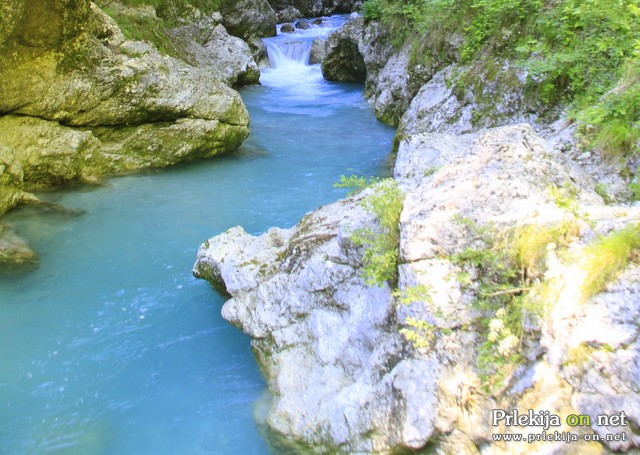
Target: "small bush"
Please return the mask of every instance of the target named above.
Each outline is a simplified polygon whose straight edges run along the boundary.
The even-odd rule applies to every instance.
[[[362,13],[366,21],[375,20],[380,20],[382,17],[382,9],[381,0],[369,0],[364,2],[362,6]]]
[[[362,201],[365,209],[374,215],[378,222],[378,226],[361,228],[354,231],[351,236],[352,241],[358,246],[364,247],[362,275],[368,284],[381,286],[385,281],[393,285],[397,280],[399,229],[399,222],[404,196],[394,179],[384,179],[375,185],[374,191]]]
[[[634,201],[640,201],[640,181],[638,182],[633,182],[628,185],[628,188],[631,193],[631,199]]]
[[[374,177],[368,179],[364,177],[360,176],[352,175],[348,176],[342,175],[339,181],[333,185],[336,188],[346,188],[350,189],[349,195],[355,194],[367,188],[380,181],[380,178]]]

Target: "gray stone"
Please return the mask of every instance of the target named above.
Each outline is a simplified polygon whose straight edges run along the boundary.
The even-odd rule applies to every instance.
[[[326,37],[316,37],[313,41],[311,46],[309,62],[311,64],[315,64],[322,63],[327,54],[327,41],[328,41]]]
[[[223,25],[217,23],[209,17],[198,22],[172,30],[172,35],[180,41],[183,52],[181,58],[197,67],[207,69],[218,79],[231,86],[239,86],[259,83],[260,72],[254,58],[253,52],[248,44],[239,38],[229,35]]]
[[[291,33],[295,32],[295,28],[293,24],[291,23],[286,23],[280,26],[280,32],[283,33]]]
[[[252,36],[267,37],[276,35],[276,30],[277,18],[273,10],[267,0],[222,0],[220,7],[220,11],[223,17],[223,23],[229,33],[247,40]]]

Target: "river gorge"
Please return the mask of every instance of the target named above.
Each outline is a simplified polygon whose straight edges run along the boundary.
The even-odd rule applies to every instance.
[[[529,0],[0,0],[0,421],[1,454],[171,454],[330,455],[636,453],[640,446],[640,21],[639,0],[541,1]]]
[[[273,226],[290,227],[308,211],[343,196],[346,191],[332,187],[344,174],[387,175],[393,129],[378,122],[362,94],[362,85],[324,82],[319,65],[307,66],[308,48],[296,60],[282,59],[279,67],[263,70],[262,85],[240,91],[252,118],[252,134],[238,151],[227,157],[171,169],[115,178],[98,187],[88,186],[38,194],[42,199],[83,213],[29,207],[13,212],[4,220],[34,248],[40,257],[40,268],[24,275],[3,277],[0,285],[1,407],[0,444],[3,453],[122,454],[126,453],[183,454],[222,453],[265,454],[270,451],[253,421],[253,409],[266,388],[254,361],[247,338],[220,317],[221,297],[211,291],[207,283],[193,279],[191,270],[198,245],[212,234],[240,224],[256,235]],[[285,39],[299,44],[315,32],[301,32]],[[316,35],[332,30],[316,28]],[[283,44],[283,36],[272,39]]]

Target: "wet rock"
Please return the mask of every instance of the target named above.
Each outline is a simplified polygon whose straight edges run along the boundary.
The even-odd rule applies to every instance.
[[[327,54],[327,45],[328,39],[324,37],[316,37],[313,41],[311,46],[309,62],[311,64],[315,64],[322,63]]]
[[[295,28],[301,30],[307,30],[311,28],[311,26],[308,22],[304,21],[296,21],[295,24]]]
[[[336,32],[329,37],[326,50],[326,56],[322,63],[322,73],[325,79],[332,81],[353,81],[364,82],[367,76],[367,72],[364,59],[358,47],[358,41],[352,37],[345,33]]]
[[[9,228],[5,225],[0,223],[0,275],[10,275],[22,273],[38,266],[38,258],[36,254],[28,245],[25,241],[20,238]]]
[[[280,26],[280,32],[285,33],[291,33],[295,32],[295,26],[291,23],[287,23]]]

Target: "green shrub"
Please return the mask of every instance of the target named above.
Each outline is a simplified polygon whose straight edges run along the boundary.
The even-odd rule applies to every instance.
[[[373,192],[363,199],[362,203],[366,210],[373,214],[376,218],[378,223],[377,227],[368,227],[356,229],[352,234],[351,238],[355,245],[364,247],[362,275],[365,279],[366,283],[371,286],[376,285],[380,286],[387,282],[394,285],[397,280],[397,270],[399,253],[398,249],[399,239],[399,222],[404,196],[402,191],[395,180],[389,178],[379,181],[374,187]]]
[[[538,0],[369,0],[366,13],[368,18],[383,21],[390,31],[393,43],[400,46],[411,40],[413,50],[421,55],[411,55],[412,61],[424,63],[431,67],[440,68],[456,59],[469,65],[471,75],[462,81],[465,90],[480,95],[487,75],[496,61],[508,60],[527,70],[524,94],[528,104],[542,115],[553,115],[555,106],[569,107],[571,114],[583,124],[581,130],[590,147],[601,150],[609,157],[624,157],[640,153],[637,145],[640,138],[640,74],[638,61],[640,50],[640,0],[560,0],[552,2]],[[463,38],[458,57],[452,57],[445,43],[454,37]],[[477,115],[491,116],[491,106]]]
[[[640,58],[630,63],[620,84],[616,88],[593,105],[580,111],[577,115],[582,124],[580,130],[581,135],[588,141],[589,145],[593,146],[604,152],[605,156],[612,158],[621,158],[640,154],[638,143],[640,139]]]
[[[355,194],[367,188],[380,181],[380,178],[374,177],[368,179],[365,177],[353,175],[348,176],[342,175],[339,181],[333,185],[336,188],[346,188],[350,189],[349,195]]]
[[[368,0],[363,3],[362,8],[362,13],[366,21],[373,20],[380,20],[382,17],[382,9],[381,5],[382,1],[380,0]]]
[[[478,284],[477,295],[474,305],[483,315],[480,321],[481,332],[484,338],[478,350],[477,367],[487,391],[492,391],[503,386],[503,382],[523,359],[519,349],[525,336],[523,325],[525,316],[539,316],[542,312],[541,301],[532,297],[532,291],[544,296],[544,288],[539,281],[546,267],[547,246],[551,243],[564,247],[577,232],[577,224],[571,219],[551,226],[525,225],[499,232],[494,226],[480,226],[465,218],[461,218],[457,221],[468,228],[468,236],[480,246],[466,249],[452,257],[452,261],[462,267],[469,266],[474,268]],[[470,281],[465,273],[465,284],[469,285]]]
[[[628,188],[631,193],[631,199],[634,201],[640,201],[640,182],[633,182],[628,185]]]

